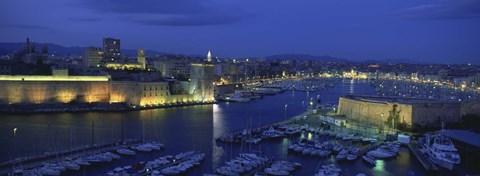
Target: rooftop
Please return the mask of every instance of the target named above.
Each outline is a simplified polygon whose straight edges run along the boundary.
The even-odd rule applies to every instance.
[[[456,101],[452,101],[440,100],[428,99],[408,98],[388,97],[372,96],[352,95],[341,96],[344,98],[350,99],[367,102],[380,103],[391,103],[412,104],[422,104],[429,103],[436,104],[441,103],[452,104],[456,104],[460,102]]]

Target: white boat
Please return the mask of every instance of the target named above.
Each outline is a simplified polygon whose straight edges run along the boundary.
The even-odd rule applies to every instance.
[[[298,146],[293,149],[295,152],[302,152],[305,148],[306,147]]]
[[[372,157],[367,155],[363,155],[365,156],[362,156],[363,160],[367,162],[371,165],[376,166],[376,160]]]
[[[120,148],[120,149],[115,150],[118,151],[116,152],[122,155],[128,155],[132,156],[136,154],[136,153],[135,151],[124,148]]]
[[[84,158],[79,157],[81,158],[78,158],[72,161],[81,166],[90,166],[91,164],[83,159]]]
[[[352,161],[352,160],[356,160],[357,159],[357,155],[353,154],[348,154],[347,156],[347,160]]]
[[[314,149],[315,148],[309,147],[308,147],[306,148],[302,151],[303,156],[304,155],[306,155],[311,153]]]
[[[301,132],[301,128],[297,126],[295,127],[289,127],[285,130],[285,134],[291,135],[296,134]]]
[[[287,171],[278,169],[279,168],[266,168],[265,170],[264,168],[264,172],[270,175],[285,176],[287,176],[291,174]]]
[[[340,174],[341,169],[337,168],[334,164],[329,164],[331,165],[323,165],[321,169],[319,169],[319,171],[314,175],[317,176],[339,176]]]
[[[175,155],[175,159],[177,160],[182,159],[191,155],[194,154],[194,151],[189,151],[187,152],[186,152]]]
[[[135,145],[131,147],[132,149],[137,151],[144,152],[148,152],[152,151],[152,148],[149,147],[144,144],[137,144],[139,145]]]
[[[253,138],[249,138],[244,141],[247,143],[251,143],[256,144],[260,142],[261,140],[261,138],[255,137],[251,137]]]
[[[323,157],[329,156],[331,153],[330,151],[324,150],[320,150],[320,153],[319,151],[318,156]]]
[[[285,134],[281,131],[276,130],[272,127],[271,127],[267,130],[263,131],[262,136],[266,138],[277,138],[285,136],[283,135]]]
[[[40,167],[42,168],[38,168],[38,173],[42,174],[40,175],[49,176],[57,176],[61,174],[61,172],[62,171],[51,168],[47,167]]]
[[[367,153],[367,155],[377,158],[381,158],[381,159],[394,157],[395,155],[390,152],[388,152],[384,150],[380,149],[375,149],[377,150],[372,150]]]
[[[454,166],[455,165],[460,163],[460,157],[458,153],[458,151],[449,138],[445,136],[441,133],[437,134],[429,135],[426,136],[426,141],[424,145],[425,152],[430,160],[437,165],[441,167],[445,168],[449,170],[452,170]]]
[[[164,146],[163,144],[155,142],[149,142],[151,143],[147,143],[143,144],[144,147],[149,148],[153,150],[161,150]]]
[[[120,159],[120,156],[116,154],[114,154],[110,152],[105,152],[104,155],[108,156],[113,159]]]
[[[76,163],[72,161],[64,161],[60,163],[61,165],[67,169],[71,170],[76,171],[80,169],[80,165],[79,165]]]

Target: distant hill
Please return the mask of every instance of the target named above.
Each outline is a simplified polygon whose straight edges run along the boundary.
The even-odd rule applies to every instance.
[[[290,60],[294,59],[297,60],[307,60],[327,62],[333,62],[356,63],[370,63],[389,64],[387,63],[396,64],[404,63],[417,64],[429,64],[429,63],[416,60],[409,59],[403,58],[395,59],[373,60],[354,61],[346,59],[340,58],[335,57],[327,55],[323,56],[316,56],[304,54],[281,54],[277,55],[274,55],[263,57],[267,59]],[[79,46],[71,47],[67,47],[51,43],[47,43],[49,49],[49,53],[59,55],[83,55],[84,49],[86,47],[77,47]],[[0,55],[6,55],[11,53],[16,50],[20,50],[24,47],[24,42],[0,42]],[[168,55],[177,55],[177,54],[161,52],[153,50],[146,50],[147,56]],[[122,49],[122,54],[129,56],[137,56],[137,50],[133,49]],[[43,43],[37,43],[33,42],[36,46],[39,52]],[[184,56],[197,57],[205,57],[200,55],[186,55]]]
[[[314,61],[331,62],[344,62],[351,63],[352,61],[345,59],[341,58],[337,58],[332,56],[327,55],[323,56],[315,56],[303,54],[283,54],[279,55],[275,55],[264,57],[267,59],[273,59],[288,60],[292,59],[299,60],[310,60]]]
[[[370,63],[387,64],[432,64],[428,62],[417,61],[419,60],[414,60],[406,58],[400,58],[396,59],[392,59],[374,60],[373,59],[361,61],[360,63]]]
[[[84,49],[87,47],[67,47],[55,44],[49,43],[47,43],[49,51],[49,53],[53,54],[72,55],[83,55]],[[23,42],[13,42],[9,43],[5,42],[0,42],[0,55],[4,55],[9,54],[16,50],[21,50],[23,47],[25,43]],[[122,53],[125,55],[132,56],[136,56],[137,54],[137,50],[133,49],[122,49]],[[158,55],[164,55],[168,53],[159,52],[154,50],[153,50],[146,50],[146,54],[149,56]],[[37,43],[33,42],[36,46],[37,51],[40,51],[43,44],[44,43]]]

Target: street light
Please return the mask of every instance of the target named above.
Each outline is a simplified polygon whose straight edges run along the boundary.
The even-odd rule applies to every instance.
[[[381,115],[381,120],[382,130],[384,128],[384,124],[383,121],[384,117],[384,113],[379,114]]]
[[[16,143],[15,140],[17,128],[14,128],[13,131],[13,158],[16,159],[15,154]]]

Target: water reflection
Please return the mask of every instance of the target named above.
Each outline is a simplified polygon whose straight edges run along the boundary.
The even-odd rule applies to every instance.
[[[376,160],[376,165],[373,169],[373,174],[376,175],[389,175],[389,174],[386,170],[385,166],[386,164],[384,160]]]
[[[355,89],[355,83],[354,79],[351,79],[350,82],[349,89],[349,93],[352,94],[356,91],[354,91]]]
[[[225,124],[221,107],[217,104],[213,104],[213,129],[212,150],[212,168],[219,167],[217,166],[221,165],[222,161],[225,156],[225,151],[221,146],[217,146],[216,143],[215,139],[225,134],[226,133]]]

